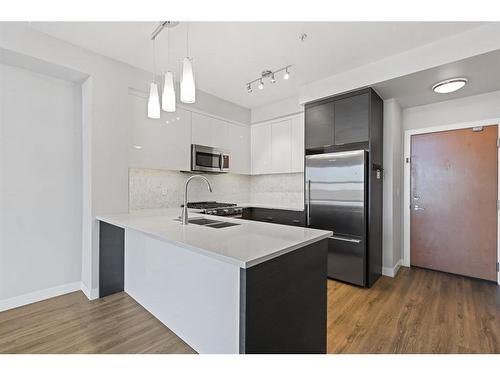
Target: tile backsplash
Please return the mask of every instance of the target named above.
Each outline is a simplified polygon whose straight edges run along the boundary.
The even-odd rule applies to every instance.
[[[212,194],[208,191],[206,184],[200,181],[193,181],[189,187],[189,201],[215,200],[225,202],[265,204],[295,208],[303,205],[303,173],[294,173],[292,174],[285,174],[250,176],[233,174],[205,174],[211,183],[213,190]],[[185,181],[191,174],[177,171],[129,168],[129,210],[134,211],[145,209],[180,207],[183,201]]]
[[[292,173],[288,174],[275,174],[251,176],[250,191],[250,198],[249,203],[267,204],[274,206],[280,206],[293,208],[302,207],[304,200],[304,177],[303,173]]]

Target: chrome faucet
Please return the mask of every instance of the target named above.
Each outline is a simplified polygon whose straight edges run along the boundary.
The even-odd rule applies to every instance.
[[[188,210],[187,206],[188,198],[188,187],[189,183],[192,179],[199,178],[203,179],[207,184],[208,185],[208,189],[211,193],[212,192],[212,188],[210,183],[208,179],[202,175],[193,175],[186,180],[185,187],[184,203],[182,213],[181,222],[182,220],[182,225],[187,225],[188,223]]]

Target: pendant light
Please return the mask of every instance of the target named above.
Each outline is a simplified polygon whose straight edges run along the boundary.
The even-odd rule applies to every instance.
[[[162,110],[168,112],[176,112],[176,100],[173,73],[168,70],[164,75],[164,83],[162,95]],[[170,54],[170,33],[168,28],[167,33],[168,44],[167,55],[167,70],[169,65],[170,59],[169,60]]]
[[[180,87],[180,98],[181,102],[190,104],[195,103],[196,99],[196,92],[192,60],[189,56],[189,23],[187,23],[186,38],[186,44],[187,56],[183,60],[182,74],[181,78]]]
[[[155,41],[153,38],[153,79],[150,83],[147,114],[148,118],[156,119],[160,119],[160,103],[158,90],[158,86],[155,80],[156,75],[155,54]]]

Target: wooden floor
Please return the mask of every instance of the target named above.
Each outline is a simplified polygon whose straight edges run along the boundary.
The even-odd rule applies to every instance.
[[[381,277],[371,289],[364,289],[329,280],[328,285],[328,352],[333,353],[500,353],[500,287],[492,283],[415,268],[402,268],[395,279]],[[0,313],[0,353],[195,353],[191,348],[126,294],[121,293],[105,298],[89,302],[80,291]]]
[[[358,288],[329,280],[328,295],[328,352],[333,353],[500,353],[500,287],[493,283],[417,268],[401,268],[396,278],[381,277],[370,289]]]
[[[192,349],[124,292],[89,302],[82,292],[75,292],[62,296],[0,313],[0,353],[195,353]]]

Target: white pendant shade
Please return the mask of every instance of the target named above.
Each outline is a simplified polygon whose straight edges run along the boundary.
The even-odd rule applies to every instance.
[[[196,99],[196,95],[195,84],[192,61],[188,56],[183,59],[183,65],[181,81],[180,88],[180,98],[181,102],[186,103],[195,103]]]
[[[148,101],[148,118],[157,119],[161,118],[160,117],[160,103],[157,83],[153,81],[153,82],[150,83],[150,89]]]
[[[162,97],[162,110],[168,112],[176,112],[176,100],[174,83],[173,76],[172,72],[169,71],[164,74],[164,83]]]

